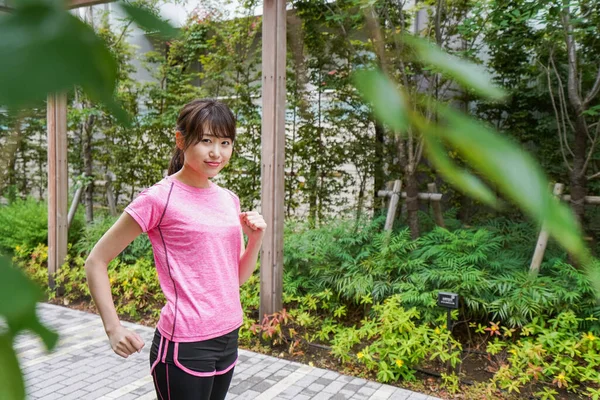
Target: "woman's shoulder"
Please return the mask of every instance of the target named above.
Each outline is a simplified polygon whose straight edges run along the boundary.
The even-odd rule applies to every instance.
[[[172,184],[168,180],[167,178],[163,178],[162,180],[158,182],[153,185],[148,187],[141,190],[136,197],[143,197],[159,201],[167,198],[168,194],[171,189]]]
[[[235,192],[229,189],[223,187],[213,182],[212,183],[212,184],[219,192],[224,193],[230,196],[239,201],[239,198]]]
[[[236,193],[235,192],[231,190],[218,185],[217,184],[213,182],[214,187],[216,188],[218,192],[227,197],[232,199],[237,209],[240,205],[240,200]]]

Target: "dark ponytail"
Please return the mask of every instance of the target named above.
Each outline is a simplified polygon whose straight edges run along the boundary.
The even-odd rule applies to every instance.
[[[169,164],[168,171],[168,175],[171,175],[179,171],[183,166],[184,160],[184,156],[183,151],[176,146],[173,152],[173,155]]]
[[[184,106],[179,114],[176,127],[183,137],[183,150],[176,146],[168,168],[168,175],[171,175],[179,171],[184,166],[184,152],[187,148],[200,142],[205,132],[221,138],[229,138],[233,142],[235,141],[236,131],[236,123],[234,115],[226,105],[218,101],[209,99],[200,99],[192,101]]]

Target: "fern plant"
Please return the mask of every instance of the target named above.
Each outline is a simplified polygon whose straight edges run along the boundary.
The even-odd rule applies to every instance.
[[[540,274],[534,278],[529,275],[528,266],[536,236],[536,230],[532,225],[499,218],[480,228],[449,230],[436,227],[413,242],[406,229],[381,232],[382,218],[369,222],[333,221],[317,229],[312,229],[297,223],[288,227],[284,252],[284,289],[288,296],[297,296],[331,290],[337,307],[342,304],[369,312],[367,298],[376,303],[397,294],[405,307],[417,307],[424,322],[434,322],[443,311],[435,304],[438,292],[447,290],[461,295],[460,319],[485,322],[497,321],[512,327],[525,326],[537,315],[552,317],[570,308],[580,316],[597,315],[600,309],[596,304],[588,281],[582,274],[565,261],[566,255],[551,244]]]

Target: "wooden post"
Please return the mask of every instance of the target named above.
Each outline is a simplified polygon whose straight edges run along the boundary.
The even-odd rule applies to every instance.
[[[117,211],[115,198],[112,185],[112,179],[110,173],[106,173],[105,176],[106,181],[105,186],[109,209],[111,216],[116,216],[118,215]]]
[[[399,201],[402,184],[401,180],[396,180],[393,187],[389,205],[385,224],[384,229],[391,231],[394,223],[397,206]]]
[[[67,221],[67,229],[68,227],[69,229],[79,204],[83,190],[83,186],[79,186],[81,187],[78,187],[74,195],[71,205],[69,209]]]
[[[48,158],[48,268],[49,288],[55,288],[54,275],[66,257],[67,251],[68,207],[68,181],[67,158],[67,99],[66,94],[52,94],[48,96],[47,107]]]
[[[439,193],[418,193],[418,199],[426,201],[441,201],[443,196]],[[387,190],[380,190],[377,192],[377,196],[382,197],[389,197],[394,193],[391,189]],[[400,198],[403,199],[407,198],[406,192],[400,192]],[[393,181],[392,184],[393,186]]]
[[[445,228],[445,224],[441,208],[441,205],[439,201],[430,201],[430,205],[431,205],[435,220],[437,225],[441,227]],[[433,194],[437,192],[437,188],[435,182],[428,184],[428,190],[430,194]]]
[[[272,314],[282,309],[283,259],[284,187],[284,171],[286,78],[286,0],[263,0],[262,52],[262,135],[261,178],[262,182],[261,193],[261,211],[268,226],[265,236],[261,253],[260,314],[261,318],[266,314]]]
[[[600,196],[585,196],[584,198],[584,202],[587,204],[596,204],[596,205],[600,204]],[[571,198],[571,195],[563,195],[561,199],[567,202],[570,202]]]
[[[530,274],[535,275],[539,273],[540,268],[544,255],[548,240],[549,234],[546,230],[543,224],[540,232],[532,260],[530,266]],[[560,183],[556,183],[553,190],[553,194],[558,197],[563,193],[564,185]],[[558,199],[555,201],[559,201]]]

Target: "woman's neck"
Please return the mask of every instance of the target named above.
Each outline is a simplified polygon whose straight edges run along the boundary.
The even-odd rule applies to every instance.
[[[199,175],[188,167],[184,165],[181,170],[171,176],[183,183],[193,187],[202,188],[210,188],[210,182],[208,177]]]

